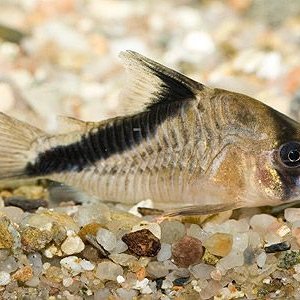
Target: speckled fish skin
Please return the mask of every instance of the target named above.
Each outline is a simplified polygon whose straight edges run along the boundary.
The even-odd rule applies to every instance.
[[[129,114],[100,122],[85,122],[69,118],[64,120],[72,127],[70,132],[58,135],[49,135],[29,125],[1,114],[0,119],[0,179],[35,178],[49,178],[78,188],[96,196],[101,200],[128,203],[134,203],[150,197],[158,206],[175,207],[193,206],[193,212],[202,213],[208,207],[210,212],[225,210],[231,208],[267,205],[275,205],[300,199],[300,124],[258,101],[245,95],[214,88],[209,88],[134,52],[128,51],[121,54],[129,74],[129,81],[123,94],[124,101],[130,102]]]

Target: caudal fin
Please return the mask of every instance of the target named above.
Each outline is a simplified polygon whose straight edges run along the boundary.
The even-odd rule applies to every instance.
[[[32,148],[33,142],[39,137],[45,135],[43,131],[24,122],[15,119],[4,114],[0,112],[0,180],[8,179],[12,180],[17,179],[22,179],[27,177],[25,170],[27,163],[31,161],[35,154]]]

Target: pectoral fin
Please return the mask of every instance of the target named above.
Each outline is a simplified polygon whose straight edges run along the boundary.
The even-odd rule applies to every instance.
[[[182,216],[188,216],[203,215],[207,215],[219,213],[224,211],[236,209],[240,207],[240,203],[231,203],[229,204],[215,204],[200,206],[192,206],[184,207],[179,209],[171,210],[162,215],[163,218],[173,217]]]

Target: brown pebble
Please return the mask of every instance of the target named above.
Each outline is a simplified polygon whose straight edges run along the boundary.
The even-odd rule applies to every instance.
[[[13,244],[13,237],[9,230],[10,221],[5,217],[2,217],[0,220],[0,249],[7,249],[12,248]]]
[[[123,242],[127,244],[129,251],[130,251],[139,256],[146,256],[153,257],[157,255],[161,247],[160,240],[147,229],[143,229],[138,231],[137,231],[126,234],[122,237]]]
[[[172,254],[175,264],[180,267],[187,267],[196,263],[200,262],[204,252],[201,241],[195,238],[189,236],[185,236],[172,245]]]
[[[84,258],[90,261],[97,261],[99,258],[99,253],[97,249],[90,245],[86,245],[84,250],[81,252],[83,253],[81,253]]]
[[[12,278],[18,281],[25,282],[32,278],[33,276],[33,271],[31,267],[29,266],[25,266],[20,269],[15,273],[13,274]]]
[[[37,228],[33,227],[27,227],[22,231],[21,236],[21,241],[24,248],[24,250],[29,251],[27,252],[32,252],[43,249],[52,239],[52,235],[50,231],[44,230],[43,231]]]

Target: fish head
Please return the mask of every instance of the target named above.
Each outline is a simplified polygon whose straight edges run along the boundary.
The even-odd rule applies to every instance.
[[[257,156],[254,155],[255,164],[255,168],[253,181],[256,186],[256,191],[263,197],[259,198],[265,204],[275,205],[293,201],[300,200],[300,124],[284,115],[271,109],[269,117],[265,121],[265,131],[267,138],[261,141],[262,145],[261,149],[256,151]]]
[[[226,143],[230,145],[231,155],[228,151],[218,175],[223,181],[224,185],[231,186],[230,188],[238,193],[243,206],[253,206],[276,205],[297,200],[300,200],[300,124],[294,120],[279,112],[259,101],[248,96],[223,90],[215,90],[214,93],[218,105],[221,109],[221,115],[218,119],[218,122],[223,122],[218,125],[225,132],[224,137],[230,137]],[[230,180],[225,181],[225,175],[231,173]]]

